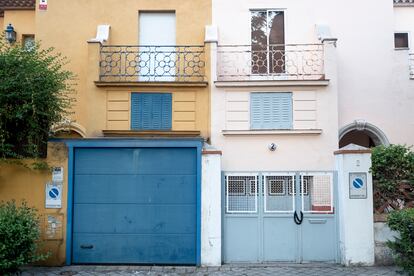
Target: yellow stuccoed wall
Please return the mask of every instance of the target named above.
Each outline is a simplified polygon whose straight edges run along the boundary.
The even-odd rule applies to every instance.
[[[86,130],[86,137],[102,137],[102,130],[124,130],[129,128],[130,92],[168,92],[173,94],[173,130],[199,130],[204,138],[209,138],[210,114],[210,84],[205,87],[200,86],[182,87],[173,86],[107,87],[97,87],[93,81],[98,81],[99,67],[99,43],[88,43],[87,41],[95,37],[98,24],[111,24],[109,45],[138,45],[138,11],[176,11],[176,34],[177,44],[204,45],[204,26],[211,24],[211,0],[87,0],[58,1],[56,0],[48,1],[48,11],[5,11],[4,19],[0,18],[0,26],[4,27],[11,22],[17,31],[18,41],[25,34],[35,34],[36,40],[41,41],[43,47],[53,47],[69,59],[68,69],[76,74],[76,102],[73,108],[72,119]],[[44,264],[51,265],[64,265],[66,257],[66,236],[68,172],[68,159],[66,145],[59,143],[49,143],[47,160],[50,166],[63,166],[65,175],[64,179],[61,209],[45,209],[45,184],[51,180],[51,173],[30,170],[16,165],[0,163],[0,200],[26,200],[29,204],[37,208],[42,218],[42,233],[45,234],[45,219],[49,213],[61,219],[63,223],[61,239],[55,240],[43,240],[43,247],[53,254]],[[205,54],[206,68],[206,79],[210,82],[209,48],[207,45]],[[116,116],[121,116],[121,120],[115,121]]]
[[[209,105],[210,101],[209,87],[124,87],[120,88],[116,87],[107,88],[95,86],[94,81],[98,81],[99,71],[99,43],[87,43],[87,41],[95,37],[97,25],[106,24],[111,25],[110,38],[106,45],[138,45],[139,30],[138,21],[140,11],[176,11],[176,40],[178,45],[204,45],[204,26],[211,24],[211,0],[146,0],[142,1],[132,0],[117,1],[113,0],[75,0],[71,1],[49,1],[47,11],[36,11],[36,36],[45,47],[54,46],[56,50],[69,58],[68,68],[77,75],[75,112],[72,117],[76,122],[85,128],[87,137],[97,137],[102,136],[102,130],[118,128],[124,130],[129,126],[126,116],[128,102],[123,104],[117,115],[123,116],[121,121],[114,123],[113,116],[117,110],[108,110],[114,104],[107,100],[113,97],[109,95],[114,91],[135,92],[169,92],[173,94],[173,99],[182,99],[188,96],[189,101],[194,100],[194,110],[174,110],[175,107],[184,109],[183,104],[173,105],[173,130],[199,130],[205,138],[209,138]],[[207,80],[210,80],[209,53],[209,48],[206,48],[206,70]]]
[[[19,165],[13,165],[5,163],[0,163],[0,201],[16,200],[19,204],[23,199],[27,202],[29,206],[36,208],[41,219],[41,227],[42,233],[41,248],[45,251],[50,252],[51,256],[43,263],[47,265],[64,265],[66,254],[66,224],[67,204],[68,170],[67,147],[62,143],[49,143],[48,148],[48,155],[46,160],[50,167],[63,167],[64,171],[64,176],[62,200],[62,209],[45,209],[45,184],[51,181],[52,176],[50,171],[41,171],[29,169]],[[56,217],[62,221],[61,233],[54,237],[45,237],[47,216],[49,215]]]

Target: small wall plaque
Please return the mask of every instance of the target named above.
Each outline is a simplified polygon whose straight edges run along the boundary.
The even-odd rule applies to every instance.
[[[352,199],[366,199],[367,197],[367,173],[365,172],[351,172],[349,175],[349,198]]]

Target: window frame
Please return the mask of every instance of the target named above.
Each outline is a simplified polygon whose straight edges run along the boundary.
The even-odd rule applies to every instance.
[[[35,34],[22,34],[21,39],[21,44],[23,48],[29,51],[32,50],[35,45],[36,40],[35,39]],[[27,47],[26,44],[26,39],[29,39],[27,38],[31,38],[33,42],[33,45],[31,47]]]
[[[394,50],[409,50],[410,48],[410,32],[408,31],[394,31]],[[398,34],[403,34],[407,36],[407,47],[396,47],[396,35]]]
[[[267,35],[266,33],[267,43],[267,56],[269,53],[270,48],[269,43],[269,34],[268,30],[269,22],[269,18],[268,16],[269,12],[283,12],[284,20],[284,44],[286,47],[288,39],[287,30],[288,29],[287,24],[288,20],[287,19],[287,9],[285,8],[251,8],[253,9],[249,9],[249,40],[248,45],[249,45],[253,46],[252,39],[252,30],[251,32],[252,24],[252,12],[266,12],[266,27]],[[267,75],[282,75],[285,73],[274,73],[270,72],[270,68],[269,65],[270,61],[268,57],[267,59]]]

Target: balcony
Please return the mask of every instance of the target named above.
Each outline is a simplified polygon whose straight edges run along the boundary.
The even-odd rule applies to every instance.
[[[404,7],[405,6],[414,6],[414,0],[393,0],[394,4],[394,6],[398,6],[396,7],[400,6]]]
[[[410,53],[412,54],[409,54],[409,67],[410,79],[414,79],[414,53]]]
[[[325,81],[324,62],[324,44],[292,44],[289,45],[221,45],[217,47],[217,82],[252,81]]]
[[[99,68],[99,81],[100,85],[119,83],[123,83],[127,85],[142,83],[147,84],[151,83],[180,84],[189,84],[206,83],[205,70],[206,72],[205,51],[204,46],[194,46],[190,45],[176,46],[140,46],[106,45],[100,47]]]

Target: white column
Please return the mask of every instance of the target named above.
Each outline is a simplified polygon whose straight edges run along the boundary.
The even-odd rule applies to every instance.
[[[221,151],[210,150],[203,150],[202,161],[202,169],[201,210],[201,261],[202,266],[221,266]]]
[[[339,218],[340,240],[341,263],[346,266],[355,265],[373,265],[375,260],[374,253],[375,246],[374,241],[373,216],[373,207],[372,176],[369,172],[371,165],[371,155],[370,150],[356,145],[351,144],[335,152],[336,168],[338,172],[338,212]],[[353,183],[353,181],[356,177],[364,180]],[[366,187],[366,199],[364,193]],[[366,174],[366,179],[362,176]]]

